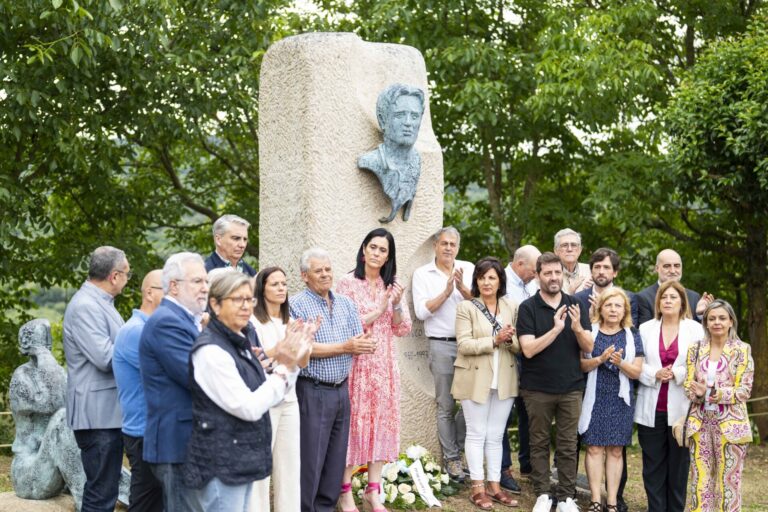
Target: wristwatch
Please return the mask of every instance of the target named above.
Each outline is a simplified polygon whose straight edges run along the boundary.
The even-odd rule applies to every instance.
[[[393,311],[396,312],[401,312],[403,308],[401,303],[397,303],[399,304],[393,306]]]

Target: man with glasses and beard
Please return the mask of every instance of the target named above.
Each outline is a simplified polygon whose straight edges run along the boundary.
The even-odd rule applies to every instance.
[[[144,436],[143,457],[163,487],[163,499],[166,512],[184,512],[196,509],[189,499],[190,491],[182,484],[181,467],[186,457],[186,448],[192,429],[192,406],[190,390],[189,361],[190,349],[202,329],[202,316],[206,305],[208,290],[207,275],[202,257],[196,253],[182,252],[169,257],[163,269],[162,284],[165,295],[160,305],[146,323],[139,342],[139,354],[142,380],[147,406],[146,426]]]

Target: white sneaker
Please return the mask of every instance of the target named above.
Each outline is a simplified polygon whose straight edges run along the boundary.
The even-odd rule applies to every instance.
[[[575,501],[571,498],[567,498],[565,502],[559,502],[557,506],[557,512],[581,512],[577,505]]]
[[[543,494],[538,497],[536,502],[531,512],[550,512],[552,504],[552,500],[548,494]]]

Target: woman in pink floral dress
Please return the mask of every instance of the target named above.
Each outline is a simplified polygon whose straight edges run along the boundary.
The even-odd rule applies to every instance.
[[[403,288],[396,280],[395,244],[392,233],[380,227],[368,233],[360,247],[355,270],[342,278],[336,288],[337,293],[347,296],[356,304],[365,330],[372,333],[372,339],[378,344],[375,353],[355,355],[349,377],[349,388],[351,412],[347,465],[342,486],[341,507],[344,512],[357,511],[351,491],[351,477],[355,466],[368,463],[368,484],[363,499],[364,503],[376,512],[385,510],[379,500],[380,483],[383,462],[397,460],[399,448],[400,418],[399,412],[400,380],[394,338],[407,335],[411,329],[411,321],[408,309],[403,299]]]

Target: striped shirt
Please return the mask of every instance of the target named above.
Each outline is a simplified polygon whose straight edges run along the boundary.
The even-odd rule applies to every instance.
[[[353,337],[363,333],[362,323],[355,305],[348,297],[328,291],[331,301],[330,309],[327,301],[308,288],[289,298],[291,317],[308,321],[314,321],[319,315],[323,318],[315,337],[315,343],[341,343]],[[302,369],[300,375],[327,383],[340,383],[348,377],[352,360],[352,354],[344,354],[337,356],[322,358],[311,358],[306,368]]]

